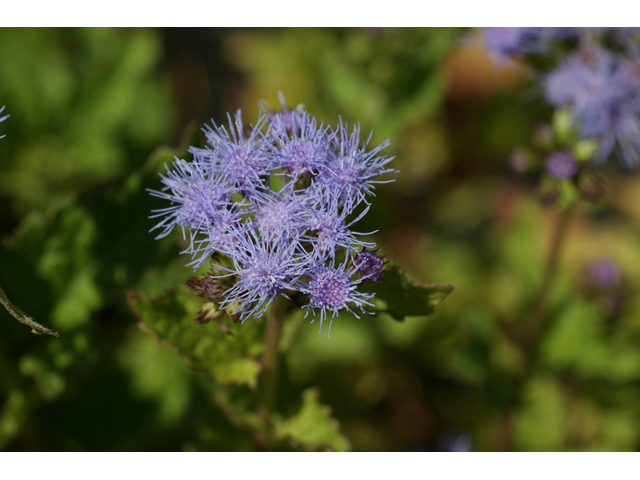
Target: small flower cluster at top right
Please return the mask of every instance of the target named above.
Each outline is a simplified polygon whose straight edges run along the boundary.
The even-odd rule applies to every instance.
[[[625,168],[633,168],[638,165],[640,157],[640,28],[529,28],[483,28],[485,46],[497,59],[504,60],[507,56],[529,64],[535,68],[548,102],[559,109],[567,109],[580,137],[598,142],[591,159],[594,164],[601,164],[615,154]],[[566,167],[566,158],[561,168],[556,168],[560,163],[558,156],[553,156],[546,169],[552,177],[559,171],[561,177],[578,172],[576,168]]]
[[[154,211],[152,217],[163,217],[154,228],[162,230],[157,238],[164,237],[177,227],[189,232],[189,247],[183,252],[192,256],[191,267],[197,268],[210,259],[214,262],[211,279],[218,282],[214,289],[219,308],[226,309],[242,321],[251,316],[261,317],[274,299],[297,292],[307,297],[306,312],[320,316],[320,330],[330,314],[329,336],[333,318],[342,310],[363,309],[373,295],[356,291],[362,281],[380,281],[384,262],[371,250],[376,245],[361,238],[368,233],[357,233],[350,228],[368,212],[374,184],[392,181],[376,179],[381,175],[396,172],[386,166],[394,158],[380,153],[389,145],[388,140],[368,150],[371,137],[362,138],[359,125],[350,126],[341,122],[336,126],[325,125],[299,106],[290,111],[281,96],[281,111],[277,112],[267,106],[253,125],[245,125],[239,110],[233,118],[228,114],[228,128],[214,123],[204,129],[208,145],[204,148],[189,147],[193,161],[176,158],[166,176],[161,174],[164,187],[161,191],[149,190],[152,195],[171,202],[171,206]]]

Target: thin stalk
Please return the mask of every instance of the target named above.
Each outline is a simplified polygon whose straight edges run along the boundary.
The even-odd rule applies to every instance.
[[[530,361],[535,353],[535,349],[543,329],[546,318],[549,297],[552,291],[555,279],[557,275],[561,253],[567,237],[568,228],[572,217],[572,208],[559,213],[549,249],[541,283],[533,305],[533,311],[524,326],[521,339]],[[500,415],[496,436],[493,447],[493,451],[509,451],[511,446],[513,434],[513,417],[512,406],[503,409]],[[530,371],[517,381],[523,385],[530,376]]]
[[[282,312],[273,304],[268,313],[262,362],[263,369],[259,382],[259,403],[258,412],[266,421],[271,412],[273,412],[276,404],[276,396],[278,377],[278,365],[279,361],[278,348],[282,331]]]
[[[542,280],[534,303],[533,310],[527,326],[525,338],[528,345],[533,347],[537,342],[538,338],[542,331],[546,317],[548,301],[556,276],[559,264],[560,255],[566,239],[571,217],[573,212],[572,209],[567,209],[559,215],[548,254]]]

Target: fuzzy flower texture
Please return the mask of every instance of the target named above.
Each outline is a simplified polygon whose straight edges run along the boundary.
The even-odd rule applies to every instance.
[[[218,305],[245,321],[249,316],[260,317],[275,298],[299,292],[307,297],[306,313],[320,316],[320,333],[324,321],[330,317],[329,336],[333,319],[343,309],[355,314],[352,306],[367,314],[364,307],[373,296],[356,291],[362,281],[380,281],[383,263],[370,249],[376,246],[362,238],[369,233],[354,232],[351,227],[367,213],[375,184],[394,180],[375,180],[381,175],[396,172],[386,166],[394,158],[380,154],[389,144],[389,140],[367,151],[371,136],[362,138],[359,125],[350,127],[341,120],[336,127],[326,126],[299,106],[290,111],[281,95],[282,111],[276,112],[267,106],[254,125],[245,125],[239,110],[233,118],[228,114],[228,128],[213,123],[203,129],[208,141],[207,148],[190,147],[192,162],[176,158],[166,175],[161,175],[164,187],[161,191],[149,190],[152,195],[171,202],[171,206],[153,211],[151,218],[162,218],[152,230],[159,229],[158,239],[166,236],[176,227],[180,227],[190,246],[183,252],[192,256],[190,264],[195,270],[210,259],[226,258],[229,263],[213,265],[213,278],[226,284]]]

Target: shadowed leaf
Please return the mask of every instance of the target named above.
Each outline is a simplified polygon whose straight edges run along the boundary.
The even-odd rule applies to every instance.
[[[395,319],[401,321],[407,316],[425,316],[433,314],[436,308],[453,290],[455,286],[448,284],[422,284],[407,279],[402,268],[394,266],[383,273],[383,282],[363,284],[358,290],[368,293],[375,293],[376,312],[385,312],[389,314]]]

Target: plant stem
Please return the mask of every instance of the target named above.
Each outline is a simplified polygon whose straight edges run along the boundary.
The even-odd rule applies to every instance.
[[[532,314],[528,323],[525,338],[527,344],[531,347],[535,345],[542,331],[546,317],[546,313],[549,296],[551,292],[558,268],[561,251],[565,240],[572,213],[572,209],[568,209],[560,213],[557,222],[556,228],[553,235],[541,284],[535,300]]]
[[[269,310],[267,321],[264,347],[262,363],[263,369],[260,379],[259,390],[259,402],[258,413],[266,420],[275,407],[278,376],[278,348],[282,330],[282,312],[274,304]]]
[[[551,293],[558,269],[561,251],[567,236],[568,229],[572,215],[572,209],[566,209],[559,214],[551,242],[541,283],[536,296],[532,313],[522,332],[520,339],[530,361],[535,354],[535,349],[543,329],[546,318],[548,300]],[[513,434],[513,408],[509,406],[504,408],[500,414],[496,436],[493,447],[493,451],[510,451]],[[517,381],[521,386],[530,378],[531,372],[529,371]]]

